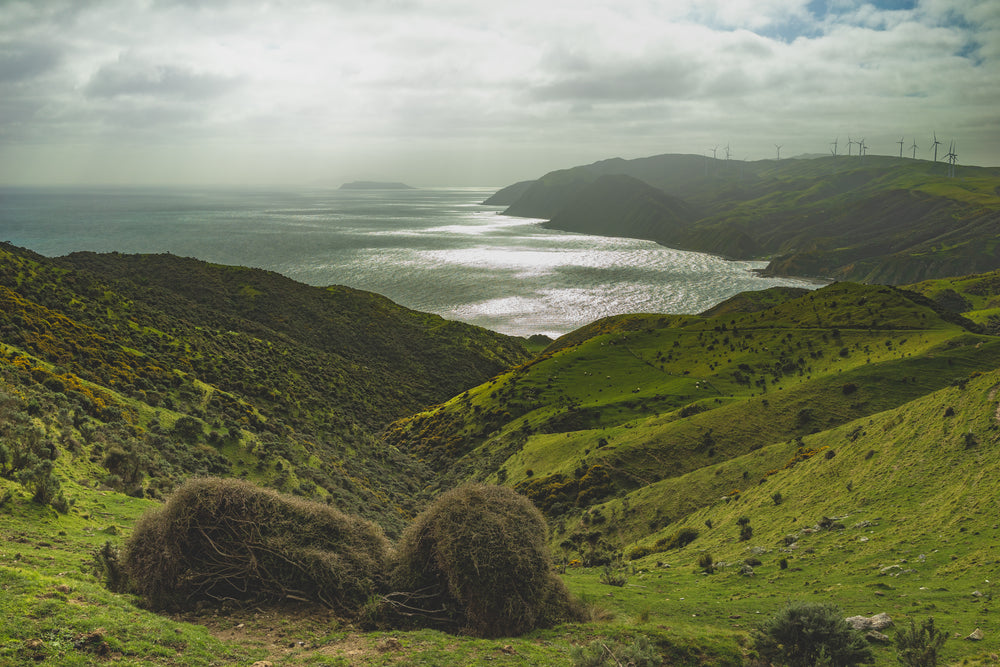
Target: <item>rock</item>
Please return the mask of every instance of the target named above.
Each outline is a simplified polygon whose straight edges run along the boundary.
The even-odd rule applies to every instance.
[[[887,644],[892,642],[892,640],[889,636],[877,631],[873,630],[868,632],[867,632],[865,636],[868,641],[872,643],[876,643]]]
[[[878,631],[893,626],[893,620],[887,613],[883,612],[878,614],[877,614],[870,619],[872,623],[871,626],[872,629]]]
[[[898,575],[900,570],[902,570],[901,566],[895,564],[893,565],[887,566],[880,569],[880,575]]]
[[[861,631],[867,631],[871,630],[878,631],[882,630],[893,625],[891,617],[886,613],[883,612],[870,617],[856,616],[847,618],[844,620],[856,630]]]
[[[983,597],[983,593],[977,590],[972,593],[973,598],[974,597],[979,598]]]
[[[747,576],[754,576],[755,574],[753,567],[748,564],[743,564],[739,571],[740,575]]]
[[[261,660],[263,661],[258,661],[252,664],[251,667],[273,667],[273,662],[265,660]]]
[[[975,641],[979,641],[984,638],[984,634],[980,628],[976,628],[970,635],[965,638],[966,640]]]
[[[499,650],[503,653],[509,655],[516,655],[516,651],[512,645],[505,645]]]

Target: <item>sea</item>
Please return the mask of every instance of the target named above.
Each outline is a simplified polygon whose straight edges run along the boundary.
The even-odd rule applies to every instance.
[[[698,313],[739,292],[779,286],[818,287],[814,281],[760,276],[754,272],[766,262],[731,261],[705,253],[677,250],[643,240],[575,234],[542,228],[542,220],[503,216],[501,207],[481,204],[498,188],[431,188],[404,190],[89,187],[85,188],[0,188],[0,239],[50,257],[81,251],[136,253],[170,253],[217,263],[268,269],[313,286],[342,285],[379,293],[402,305],[512,335],[544,334],[554,338],[605,316],[626,313]]]

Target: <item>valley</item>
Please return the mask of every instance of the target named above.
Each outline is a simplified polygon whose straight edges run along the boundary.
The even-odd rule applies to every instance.
[[[997,574],[1000,343],[995,331],[1000,281],[995,272],[897,287],[840,282],[814,291],[781,288],[739,295],[699,315],[632,314],[602,319],[551,342],[517,339],[405,310],[374,294],[303,286],[271,273],[162,256],[80,255],[51,259],[3,246],[0,441],[5,449],[0,487],[0,582],[4,620],[0,656],[13,661],[80,665],[97,658],[125,664],[369,664],[570,664],[592,642],[622,650],[643,641],[671,664],[743,664],[752,654],[752,630],[791,599],[834,602],[849,616],[889,613],[897,626],[931,617],[950,634],[942,653],[947,663],[995,665],[1000,638],[991,603]],[[579,621],[498,640],[458,636],[431,629],[366,628],[309,605],[249,608],[229,603],[166,615],[147,610],[138,598],[104,589],[97,564],[101,550],[122,542],[141,513],[160,504],[183,479],[204,474],[237,477],[370,518],[393,540],[418,511],[443,491],[471,481],[511,486],[546,513],[554,565],[587,614]],[[875,643],[876,665],[895,664],[893,645]]]

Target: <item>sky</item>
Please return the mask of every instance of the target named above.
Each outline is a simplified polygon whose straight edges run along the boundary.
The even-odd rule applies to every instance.
[[[941,157],[954,140],[960,164],[1000,166],[1000,3],[995,0],[587,0],[301,0],[0,0],[0,185],[160,184],[337,186],[351,180],[402,181],[415,186],[498,186],[610,157],[632,158],[667,153],[717,154],[752,160],[791,156],[847,150],[848,140],[863,137],[871,153],[898,155],[902,138],[905,154],[931,160],[934,132]]]

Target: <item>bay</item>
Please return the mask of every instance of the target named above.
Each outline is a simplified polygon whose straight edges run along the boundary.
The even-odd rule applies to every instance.
[[[632,312],[697,313],[737,293],[780,285],[813,288],[818,285],[803,279],[762,277],[752,272],[765,262],[729,261],[708,254],[676,250],[641,240],[583,235],[544,229],[537,220],[501,216],[501,207],[481,205],[497,188],[444,188],[401,190],[146,188],[0,188],[0,239],[51,257],[78,251],[137,253],[171,253],[217,263],[269,269],[313,286],[340,284],[382,294],[402,305],[514,335],[544,334],[558,336],[604,316]]]

